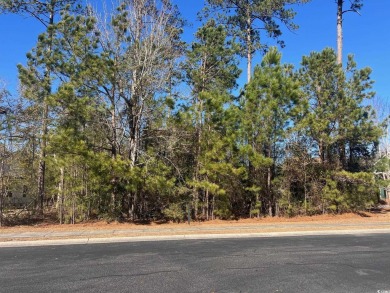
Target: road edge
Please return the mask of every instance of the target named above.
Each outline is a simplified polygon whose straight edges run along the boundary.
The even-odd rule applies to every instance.
[[[253,233],[223,234],[189,234],[169,235],[147,236],[110,237],[108,238],[88,238],[66,239],[56,239],[34,240],[18,241],[0,242],[0,248],[10,248],[23,247],[44,246],[71,245],[109,244],[122,243],[164,241],[200,240],[217,239],[230,239],[253,238],[291,237],[306,236],[354,235],[359,236],[374,234],[390,234],[390,228],[384,229],[339,230],[313,231],[272,232]]]

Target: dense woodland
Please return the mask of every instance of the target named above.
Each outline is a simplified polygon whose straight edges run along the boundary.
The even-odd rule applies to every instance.
[[[194,220],[226,219],[248,217],[309,215],[363,210],[378,204],[378,186],[383,183],[374,174],[386,170],[387,162],[380,159],[379,144],[386,130],[385,122],[378,119],[369,101],[375,96],[369,68],[359,68],[352,56],[342,64],[342,14],[348,11],[354,13],[362,9],[362,1],[333,1],[340,18],[335,24],[338,28],[338,51],[328,48],[303,57],[299,67],[282,63],[283,31],[299,29],[294,22],[294,7],[309,1],[301,0],[207,0],[203,11],[198,12],[203,22],[190,45],[181,40],[187,24],[170,0],[119,0],[117,6],[95,9],[75,0],[45,0],[35,1],[5,0],[0,3],[0,12],[32,17],[42,24],[43,33],[38,36],[36,44],[19,67],[20,96],[10,95],[4,86],[1,92],[1,132],[2,186],[0,202],[0,220],[2,216],[2,203],[9,191],[17,188],[34,201],[36,216],[50,209],[56,211],[59,223],[72,223],[95,218],[138,221],[165,219],[179,221],[190,217]],[[264,55],[261,64],[253,64],[253,56],[256,52]],[[280,44],[278,48],[262,42],[264,36]],[[237,85],[239,76],[247,74],[247,85]],[[243,59],[246,68],[240,68]]]

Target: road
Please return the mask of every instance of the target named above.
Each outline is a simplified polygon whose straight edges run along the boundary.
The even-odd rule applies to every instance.
[[[194,240],[142,242],[106,244],[54,246],[11,248],[0,248],[0,292],[174,292],[366,292],[390,293],[390,234],[364,235],[304,236],[268,238]]]

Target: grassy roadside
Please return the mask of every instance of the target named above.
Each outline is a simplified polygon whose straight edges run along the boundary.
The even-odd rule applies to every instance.
[[[390,211],[381,211],[379,212],[349,213],[338,215],[332,215],[300,216],[291,218],[277,217],[272,217],[232,220],[216,220],[201,222],[191,222],[190,225],[185,222],[181,223],[163,222],[143,222],[137,223],[121,222],[91,221],[79,223],[73,225],[69,224],[65,224],[61,225],[49,218],[45,220],[28,223],[23,223],[19,225],[0,227],[0,233],[5,232],[10,233],[38,231],[66,231],[109,230],[113,229],[118,230],[125,229],[145,231],[147,229],[154,230],[169,229],[178,229],[192,227],[206,228],[219,227],[261,226],[272,224],[276,225],[311,224],[354,224],[363,223],[367,224],[384,223],[390,222]]]

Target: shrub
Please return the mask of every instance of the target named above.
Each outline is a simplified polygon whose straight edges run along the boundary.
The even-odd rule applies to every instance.
[[[185,214],[180,204],[178,203],[173,203],[169,205],[169,207],[164,209],[163,212],[163,213],[166,218],[175,222],[179,222],[183,220],[185,215]]]

